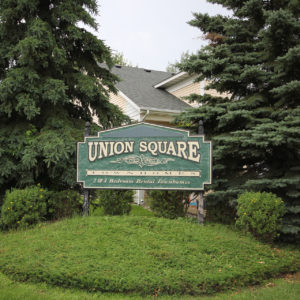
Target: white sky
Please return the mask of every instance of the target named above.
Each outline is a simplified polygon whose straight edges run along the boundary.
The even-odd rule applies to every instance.
[[[202,39],[202,32],[186,23],[193,18],[192,12],[207,13],[211,15],[220,14],[228,14],[224,8],[220,6],[208,3],[204,0],[97,0],[99,7],[99,15],[96,19],[99,26],[97,35],[99,39],[104,40],[107,46],[114,50],[123,53],[126,60],[135,66],[157,70],[165,71],[169,61],[172,63],[180,59],[182,53],[188,50],[191,53],[196,52],[205,43]]]

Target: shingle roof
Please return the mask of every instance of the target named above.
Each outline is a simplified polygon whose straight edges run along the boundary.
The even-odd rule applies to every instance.
[[[117,83],[116,87],[129,98],[137,105],[141,108],[145,109],[149,109],[173,111],[181,111],[185,110],[191,106],[164,90],[160,89],[154,88],[154,85],[172,76],[172,73],[167,72],[150,70],[146,70],[141,68],[124,66],[120,67],[114,66],[111,71],[122,80],[118,83]]]

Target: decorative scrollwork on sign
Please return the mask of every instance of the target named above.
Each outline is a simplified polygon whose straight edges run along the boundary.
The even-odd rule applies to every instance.
[[[118,158],[110,163],[124,163],[133,165],[134,164],[138,165],[141,169],[142,168],[145,166],[149,166],[164,165],[168,163],[169,161],[173,161],[176,159],[168,158],[164,158],[148,157],[142,154],[143,155],[132,155],[122,158]]]

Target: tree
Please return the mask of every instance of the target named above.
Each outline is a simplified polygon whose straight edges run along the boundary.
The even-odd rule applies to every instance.
[[[155,216],[168,218],[173,219],[186,216],[187,211],[188,207],[188,192],[180,191],[154,190],[149,191],[150,207],[153,212],[154,212]]]
[[[78,26],[79,21],[97,30],[97,26],[91,14],[97,14],[96,0],[22,0],[6,0],[0,2],[0,193],[11,187],[21,187],[39,182],[44,186],[57,189],[75,186],[75,160],[76,142],[81,140],[85,121],[92,121],[92,114],[98,116],[102,127],[107,128],[124,121],[124,117],[118,109],[108,101],[108,92],[116,92],[114,85],[118,78],[108,70],[112,65],[110,50],[103,42],[86,30]],[[102,67],[104,62],[108,67]]]
[[[132,63],[130,62],[125,58],[123,53],[121,52],[114,52],[112,55],[112,61],[114,65],[126,66],[133,67]]]
[[[267,1],[255,0],[209,0],[209,2],[220,4],[233,11],[233,17],[217,16],[212,17],[205,14],[194,13],[194,19],[188,23],[203,31],[210,44],[179,66],[182,70],[199,75],[198,80],[207,79],[212,83],[208,86],[222,93],[229,93],[228,97],[219,97],[192,95],[190,99],[199,101],[203,106],[182,114],[177,122],[183,126],[196,129],[199,119],[203,120],[207,137],[213,141],[213,192],[207,196],[209,206],[221,204],[234,205],[238,194],[247,190],[273,192],[284,200],[288,211],[284,219],[283,233],[292,238],[300,236],[300,112],[299,104],[300,86],[300,75],[298,71],[300,66],[300,6],[298,0],[283,1],[271,0]]]
[[[131,190],[98,190],[96,193],[97,201],[99,202],[99,206],[103,208],[103,213],[106,215],[122,215],[129,214],[131,210],[131,203],[133,202],[133,198],[134,192]]]
[[[184,64],[189,58],[191,55],[188,51],[182,53],[179,61],[176,61],[173,63],[168,62],[168,64],[166,68],[166,71],[172,73],[178,73],[179,71],[179,66],[180,64]]]

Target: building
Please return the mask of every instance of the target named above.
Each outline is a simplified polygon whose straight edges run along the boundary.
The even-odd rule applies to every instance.
[[[143,121],[151,123],[170,126],[175,116],[191,107],[192,106],[180,98],[186,96],[192,93],[204,93],[204,83],[194,83],[195,78],[184,72],[173,74],[168,72],[149,70],[140,68],[123,66],[116,66],[112,69],[112,73],[116,74],[121,80],[116,86],[118,90],[118,95],[111,94],[110,101],[120,107],[123,112],[133,120],[139,121]]]

